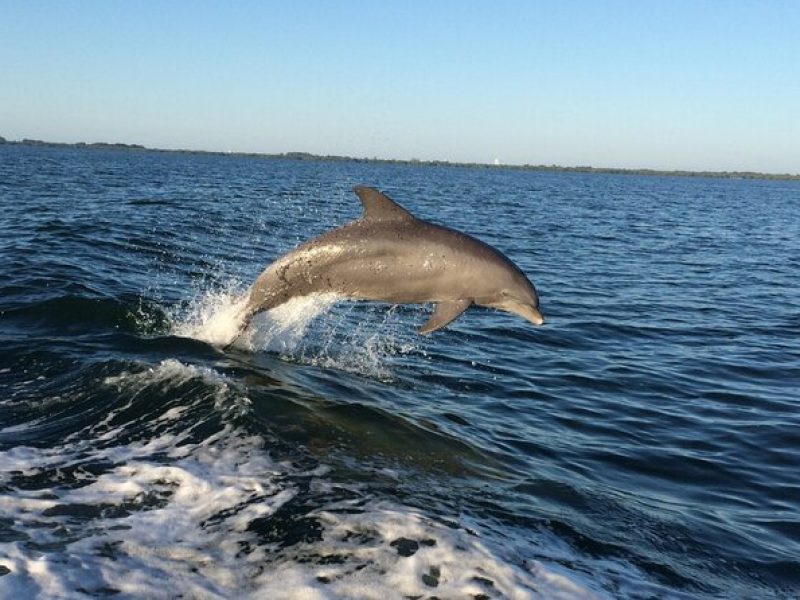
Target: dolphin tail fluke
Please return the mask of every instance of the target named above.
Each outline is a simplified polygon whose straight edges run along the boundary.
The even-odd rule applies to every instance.
[[[462,299],[454,301],[437,302],[436,308],[426,323],[417,330],[421,334],[427,334],[446,326],[464,312],[471,305],[472,301],[468,299]]]

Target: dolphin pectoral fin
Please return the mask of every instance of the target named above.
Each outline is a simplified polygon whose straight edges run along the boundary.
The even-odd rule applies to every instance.
[[[438,303],[433,313],[426,323],[417,330],[421,334],[427,334],[446,326],[464,312],[471,305],[472,301],[468,299],[461,299],[456,301],[447,301]]]

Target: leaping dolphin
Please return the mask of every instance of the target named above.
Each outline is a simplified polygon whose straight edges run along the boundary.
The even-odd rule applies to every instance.
[[[520,316],[538,326],[545,320],[538,308],[539,300],[534,286],[520,269],[497,249],[464,233],[416,218],[384,194],[371,187],[357,186],[353,190],[364,206],[361,218],[306,242],[269,265],[252,286],[246,306],[243,329],[257,313],[277,307],[293,298],[315,294],[334,293],[351,299],[381,301],[394,304],[414,304],[435,303],[436,307],[429,319],[417,330],[422,334],[428,334],[449,324],[473,304],[503,310]]]

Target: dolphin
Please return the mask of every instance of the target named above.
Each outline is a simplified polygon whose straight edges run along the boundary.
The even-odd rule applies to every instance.
[[[242,331],[257,313],[275,308],[294,298],[317,294],[334,293],[351,299],[379,301],[394,304],[420,304],[435,303],[435,309],[429,319],[417,330],[422,334],[428,334],[446,326],[473,305],[498,309],[518,315],[536,325],[544,323],[535,287],[520,269],[497,249],[467,234],[417,218],[384,194],[372,187],[358,186],[353,190],[363,204],[363,215],[359,219],[307,241],[270,264],[252,285],[244,311]]]

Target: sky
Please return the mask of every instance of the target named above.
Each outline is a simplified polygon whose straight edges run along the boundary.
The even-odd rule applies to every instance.
[[[271,153],[294,151],[367,157],[517,164],[704,170],[745,170],[800,174],[800,2],[792,1],[518,1],[237,1],[83,1],[0,0],[0,136],[65,142],[96,141],[135,143],[152,147]]]

